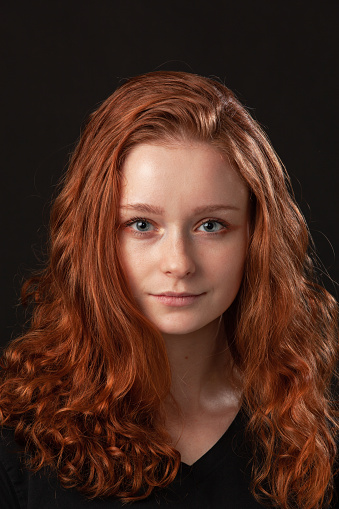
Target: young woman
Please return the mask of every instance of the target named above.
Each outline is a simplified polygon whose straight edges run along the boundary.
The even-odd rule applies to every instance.
[[[302,216],[288,190],[289,180],[262,130],[223,84],[189,73],[157,72],[129,79],[92,115],[75,151],[51,217],[50,260],[45,270],[26,284],[23,296],[34,304],[30,330],[8,347],[3,357],[0,413],[2,426],[0,494],[4,508],[117,508],[130,501],[132,509],[163,507],[204,509],[276,507],[284,509],[337,507],[333,492],[338,422],[331,382],[338,356],[336,302],[316,280],[308,247],[309,235]]]

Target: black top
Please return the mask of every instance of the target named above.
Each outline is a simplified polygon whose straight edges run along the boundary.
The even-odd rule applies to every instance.
[[[168,488],[154,490],[146,500],[136,502],[124,506],[119,499],[115,498],[88,500],[75,489],[65,489],[61,487],[55,474],[43,469],[34,475],[22,466],[19,456],[20,448],[14,441],[12,429],[3,429],[0,445],[0,509],[116,509],[124,507],[134,509],[158,509],[163,507],[169,509],[258,509],[264,507],[257,503],[249,491],[249,487],[251,467],[249,464],[250,456],[243,442],[243,433],[245,424],[244,415],[240,411],[226,432],[211,449],[191,466],[182,462],[176,478]],[[333,504],[332,509],[339,509],[339,504]]]

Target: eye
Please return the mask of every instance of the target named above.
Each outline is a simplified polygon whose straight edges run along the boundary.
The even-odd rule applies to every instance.
[[[138,221],[134,223],[133,224],[138,231],[149,231],[151,225],[147,221],[141,220],[143,221]]]
[[[152,230],[153,226],[150,222],[143,218],[132,218],[130,221],[125,224],[125,227],[130,227],[137,232],[141,233],[146,232],[148,232]]]
[[[227,228],[226,224],[219,221],[213,220],[208,220],[203,223],[199,226],[198,231],[203,227],[203,231],[210,233],[216,233],[223,230]]]

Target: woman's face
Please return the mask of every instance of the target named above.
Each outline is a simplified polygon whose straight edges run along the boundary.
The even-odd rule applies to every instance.
[[[221,153],[208,144],[183,142],[171,145],[141,144],[134,147],[127,157],[123,167],[123,183],[120,214],[121,231],[120,236],[122,265],[132,291],[143,313],[164,334],[185,334],[197,331],[217,320],[235,299],[241,283],[249,236],[249,194],[246,186],[227,160]]]

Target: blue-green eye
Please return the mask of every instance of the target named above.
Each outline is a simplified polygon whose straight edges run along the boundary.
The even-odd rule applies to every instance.
[[[150,226],[152,226],[146,221],[139,221],[135,223],[134,223],[137,230],[140,231],[148,231]]]
[[[220,231],[225,228],[225,225],[218,221],[213,220],[209,220],[200,225],[201,226],[197,229],[203,228],[203,231],[211,233],[215,233]]]
[[[153,227],[151,223],[145,219],[141,218],[133,218],[124,226],[132,227],[132,229],[136,231],[141,233],[143,232],[147,232],[151,231],[152,227]]]

